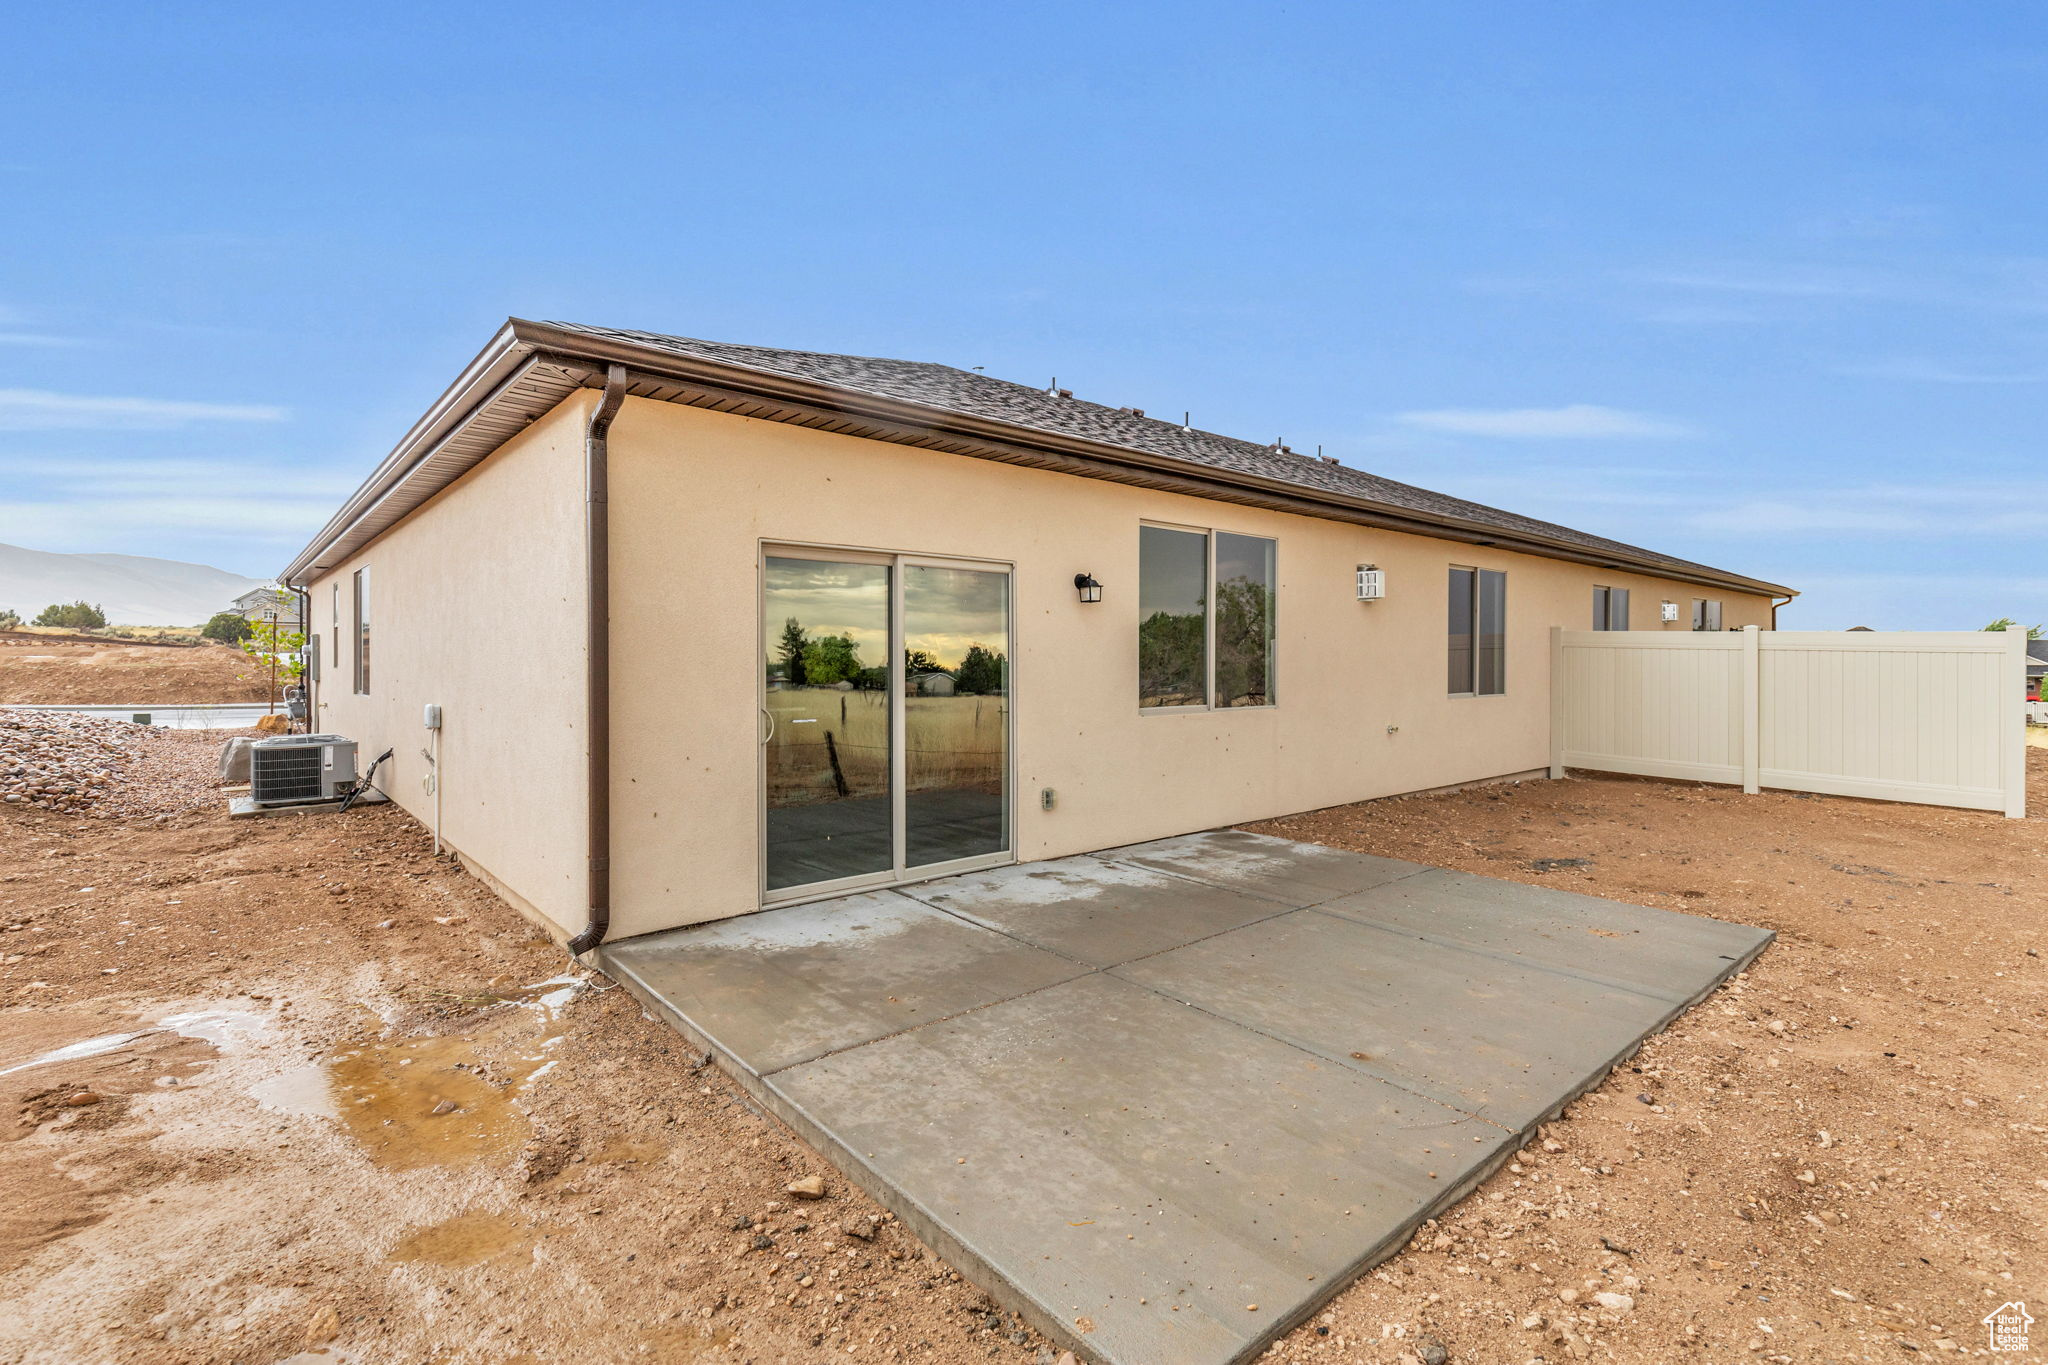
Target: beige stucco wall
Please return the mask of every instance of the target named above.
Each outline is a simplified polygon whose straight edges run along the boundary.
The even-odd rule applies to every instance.
[[[585,919],[585,771],[583,741],[584,591],[582,505],[583,418],[596,396],[584,393],[537,421],[415,513],[311,585],[312,622],[323,647],[317,728],[357,738],[364,766],[387,746],[394,751],[377,784],[425,824],[433,819],[423,704],[440,703],[443,839],[523,906],[572,933]],[[370,567],[372,618],[371,693],[353,694],[350,645],[352,573]],[[334,663],[334,606],[339,584],[340,662]]]
[[[997,560],[1015,564],[1014,751],[1017,856],[1031,860],[1535,768],[1548,763],[1550,626],[1587,627],[1595,583],[1630,588],[1633,628],[1658,630],[1658,602],[1678,601],[1684,630],[1694,596],[1720,597],[1726,626],[1769,625],[1768,598],[1705,591],[1652,578],[937,453],[632,398],[612,429],[615,736],[614,933],[621,936],[750,911],[758,906],[758,555],[763,540]],[[1138,526],[1147,519],[1276,538],[1278,563],[1276,707],[1143,716],[1136,701]],[[1491,698],[1446,696],[1446,567],[1454,563],[1508,572],[1507,694]],[[1365,605],[1354,600],[1353,569],[1365,561],[1387,570],[1387,599]],[[1071,578],[1085,569],[1106,585],[1101,604],[1078,604]],[[507,524],[538,514],[525,504],[500,514]],[[1057,809],[1041,811],[1036,794],[1056,789]],[[550,646],[568,667],[576,651],[560,640]]]

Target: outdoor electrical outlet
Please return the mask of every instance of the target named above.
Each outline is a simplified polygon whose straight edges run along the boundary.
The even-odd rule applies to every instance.
[[[1050,811],[1054,809],[1056,802],[1056,794],[1054,789],[1049,787],[1041,790],[1041,806],[1043,810]]]

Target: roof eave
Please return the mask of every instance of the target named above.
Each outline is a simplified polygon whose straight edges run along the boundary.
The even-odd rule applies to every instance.
[[[1710,568],[1683,569],[1647,555],[1632,555],[1463,518],[1382,503],[1375,500],[1035,428],[845,389],[823,383],[515,318],[508,325],[537,350],[584,355],[596,361],[625,363],[652,373],[798,401],[816,407],[880,417],[893,422],[1011,444],[1021,442],[1102,462],[1167,471],[1208,484],[1234,485],[1307,502],[1368,512],[1415,526],[1419,535],[1442,529],[1469,543],[1486,543],[1630,571],[1787,598],[1798,595],[1792,588]]]
[[[1684,569],[1650,556],[1625,553],[1211,465],[867,393],[807,379],[512,317],[286,569],[282,581],[295,583],[326,551],[379,507],[452,431],[456,431],[506,386],[522,365],[539,358],[589,362],[593,370],[584,382],[597,383],[605,363],[623,363],[648,376],[875,420],[920,433],[942,434],[1013,451],[1022,446],[1103,466],[1158,473],[1211,488],[1247,490],[1308,509],[1346,510],[1389,529],[1511,549],[1612,569],[1790,599],[1794,589],[1709,568]]]

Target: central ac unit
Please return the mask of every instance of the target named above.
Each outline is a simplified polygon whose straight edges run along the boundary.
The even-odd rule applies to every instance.
[[[356,781],[357,743],[337,734],[279,736],[258,740],[250,746],[250,800],[259,807],[339,800]]]

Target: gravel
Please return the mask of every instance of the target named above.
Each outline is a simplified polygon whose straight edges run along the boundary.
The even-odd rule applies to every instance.
[[[234,731],[177,731],[73,713],[0,711],[0,803],[67,814],[120,818],[172,815],[219,798],[207,767],[193,761],[202,752],[217,748]]]

